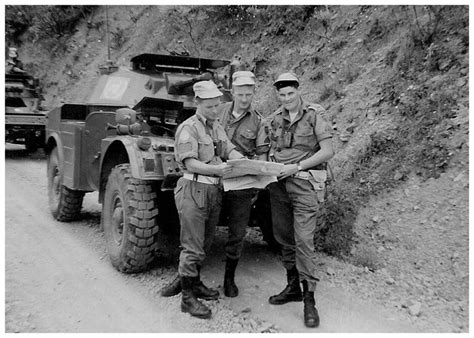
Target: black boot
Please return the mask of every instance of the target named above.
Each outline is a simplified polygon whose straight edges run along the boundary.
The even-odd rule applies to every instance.
[[[161,290],[161,295],[164,297],[169,297],[174,296],[180,293],[182,289],[179,275],[170,283]]]
[[[193,292],[193,286],[196,282],[197,278],[195,277],[181,277],[182,295],[181,307],[181,311],[186,313],[190,313],[190,315],[203,319],[207,319],[211,317],[211,310],[197,299]]]
[[[238,296],[238,292],[239,292],[238,288],[235,283],[234,279],[235,275],[235,271],[238,263],[238,259],[235,259],[227,258],[226,263],[225,269],[224,284],[224,292],[225,296],[230,297],[234,297]]]
[[[315,305],[314,292],[308,291],[308,285],[306,280],[302,281],[303,289],[304,312],[304,318],[305,326],[313,328],[319,326],[320,321],[317,309],[316,310]]]
[[[279,305],[287,303],[293,301],[298,302],[302,301],[302,293],[301,288],[299,284],[299,275],[296,267],[292,267],[294,268],[287,270],[287,278],[288,284],[282,292],[277,295],[272,296],[269,298],[269,302],[274,305]]]
[[[201,268],[199,265],[197,268],[198,272],[198,276],[197,276],[194,284],[193,285],[193,292],[196,297],[201,299],[208,300],[214,300],[218,299],[219,295],[219,294],[218,290],[209,288],[203,284],[203,283],[200,279],[200,272]]]

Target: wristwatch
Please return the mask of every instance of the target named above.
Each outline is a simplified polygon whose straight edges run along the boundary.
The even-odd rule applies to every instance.
[[[301,165],[299,162],[297,165],[297,169],[298,171],[302,171],[303,170]]]

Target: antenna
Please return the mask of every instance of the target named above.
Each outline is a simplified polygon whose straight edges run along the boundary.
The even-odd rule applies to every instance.
[[[108,7],[109,6],[105,5],[106,24],[106,33],[107,51],[107,62],[110,62],[110,50],[109,35],[109,31],[108,14]]]
[[[106,26],[106,33],[107,53],[107,59],[104,65],[99,65],[99,70],[101,75],[108,74],[112,73],[118,70],[118,68],[111,59],[110,54],[109,32],[108,11],[108,7],[109,6],[105,5]]]

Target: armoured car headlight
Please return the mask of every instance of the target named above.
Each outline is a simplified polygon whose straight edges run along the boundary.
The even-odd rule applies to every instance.
[[[141,150],[145,151],[149,149],[151,145],[151,141],[150,138],[146,137],[139,137],[137,141],[137,145]]]

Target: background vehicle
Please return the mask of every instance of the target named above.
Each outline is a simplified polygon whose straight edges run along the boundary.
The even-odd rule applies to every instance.
[[[223,100],[231,100],[228,79],[234,70],[229,61],[165,55],[144,54],[131,58],[132,69],[119,68],[109,65],[101,69],[102,75],[88,102],[84,104],[66,104],[51,111],[48,115],[46,152],[48,156],[48,183],[49,203],[52,214],[58,221],[70,221],[77,217],[80,211],[84,194],[93,191],[99,191],[99,201],[102,205],[101,223],[104,231],[109,255],[113,265],[121,272],[135,272],[145,269],[154,258],[157,250],[161,244],[161,234],[179,231],[179,223],[172,190],[181,174],[174,159],[174,136],[177,126],[195,112],[194,96],[192,85],[199,80],[213,80],[219,85],[224,94]],[[218,70],[229,72],[218,74]]]
[[[24,144],[27,151],[34,152],[39,147],[44,147],[46,112],[42,110],[41,103],[42,97],[38,79],[31,76],[25,73],[5,73],[5,132],[6,142],[20,144]]]

